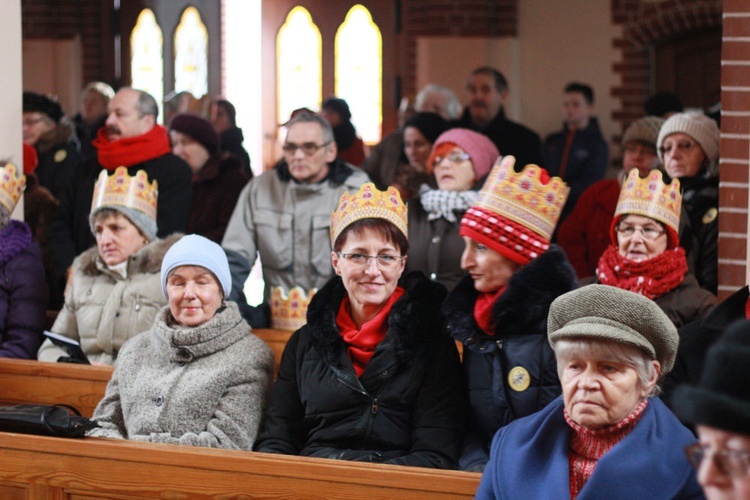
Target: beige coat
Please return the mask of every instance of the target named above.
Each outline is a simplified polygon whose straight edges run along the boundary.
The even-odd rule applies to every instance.
[[[161,263],[165,253],[182,235],[174,235],[162,240],[155,240],[129,258],[127,280],[109,270],[100,258],[96,246],[84,252],[73,262],[73,279],[66,291],[65,303],[51,330],[80,342],[82,348],[91,361],[113,364],[122,345],[130,338],[150,328],[158,312],[167,302],[161,289],[160,276]],[[68,355],[46,339],[37,354],[40,361],[56,362],[59,357]]]

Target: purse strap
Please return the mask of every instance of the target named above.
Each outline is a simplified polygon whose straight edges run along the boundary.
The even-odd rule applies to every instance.
[[[46,408],[41,417],[42,423],[47,430],[53,435],[59,434],[59,430],[52,428],[47,419],[51,412],[58,408],[63,408],[67,410],[71,411],[77,416],[82,416],[79,410],[71,405],[65,404],[58,404],[52,405]],[[74,428],[79,426],[74,424]]]

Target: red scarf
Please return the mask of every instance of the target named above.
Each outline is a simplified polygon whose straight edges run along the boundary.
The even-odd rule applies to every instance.
[[[499,296],[505,291],[506,287],[503,287],[495,292],[480,292],[475,302],[473,314],[476,322],[483,332],[492,337],[495,333],[495,325],[492,316],[492,307]]]
[[[683,281],[688,271],[684,248],[680,247],[669,249],[654,257],[640,262],[631,261],[620,255],[616,245],[610,245],[600,258],[596,272],[597,277],[600,283],[635,292],[652,299],[658,298],[677,287]]]
[[[389,328],[388,319],[393,304],[405,293],[403,288],[397,287],[378,312],[375,317],[365,323],[358,329],[350,314],[350,301],[348,295],[343,299],[336,318],[339,332],[347,346],[347,354],[353,365],[358,377],[362,375],[367,365],[372,357],[377,346],[385,337]]]
[[[169,137],[165,128],[159,125],[155,125],[150,131],[139,136],[124,138],[114,141],[108,139],[105,127],[100,128],[96,137],[92,142],[93,146],[97,148],[98,161],[106,170],[114,170],[120,166],[130,167],[148,160],[156,158],[171,152]]]

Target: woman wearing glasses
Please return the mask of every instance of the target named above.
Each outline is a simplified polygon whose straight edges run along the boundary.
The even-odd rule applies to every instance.
[[[684,421],[697,426],[699,442],[685,448],[688,458],[697,470],[698,480],[709,500],[722,499],[750,499],[750,393],[747,382],[750,377],[750,322],[742,321],[736,323],[725,331],[708,353],[705,371],[697,385],[685,385],[678,387],[673,399],[673,406],[677,415]]]
[[[715,121],[701,113],[680,113],[672,116],[666,121],[660,130],[657,143],[659,156],[669,177],[680,179],[685,209],[688,216],[689,227],[682,231],[680,240],[690,259],[689,264],[701,286],[715,294],[718,286],[718,227],[719,147],[720,131]]]
[[[307,312],[307,324],[293,335],[286,345],[256,451],[338,459],[439,468],[454,468],[459,452],[463,427],[463,400],[459,360],[454,342],[441,334],[442,321],[439,309],[446,290],[420,273],[403,274],[408,249],[406,208],[394,187],[383,193],[368,182],[354,195],[344,193],[331,217],[332,264],[337,275],[314,295]]]
[[[409,236],[412,252],[405,269],[422,271],[431,279],[446,286],[450,291],[466,274],[460,264],[463,242],[459,233],[459,222],[466,211],[477,199],[479,189],[499,154],[497,149],[490,139],[483,135],[467,129],[457,128],[443,133],[437,138],[426,162],[427,170],[430,174],[430,182],[422,185],[417,198],[409,202]]]
[[[469,273],[451,292],[443,307],[448,334],[463,344],[463,365],[470,403],[466,437],[459,466],[463,470],[482,471],[489,458],[489,445],[495,432],[512,421],[540,410],[561,393],[555,367],[554,356],[546,340],[546,321],[550,304],[558,296],[577,287],[576,276],[563,251],[549,242],[568,194],[568,188],[559,177],[550,178],[546,171],[535,165],[527,165],[520,173],[514,170],[515,157],[507,156],[492,169],[474,205],[467,210],[460,223],[460,232],[465,244],[460,266]]]
[[[682,201],[680,193],[680,181],[675,179],[669,184],[663,183],[661,171],[654,170],[645,178],[641,178],[636,170],[632,170],[623,184],[610,231],[611,244],[600,258],[596,273],[596,282],[635,292],[654,300],[678,328],[694,320],[702,318],[714,307],[717,301],[714,295],[700,287],[695,277],[689,273],[684,249],[679,245],[678,232]]]

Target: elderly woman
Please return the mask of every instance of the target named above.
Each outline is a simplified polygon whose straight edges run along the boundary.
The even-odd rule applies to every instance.
[[[690,461],[697,470],[699,481],[708,499],[750,499],[750,392],[746,383],[750,376],[750,322],[742,320],[727,329],[708,353],[705,371],[697,385],[681,385],[674,394],[673,407],[677,415],[684,421],[697,426],[699,442],[689,446],[685,450]]]
[[[460,233],[466,243],[460,264],[469,274],[452,290],[443,307],[448,334],[464,345],[463,354],[464,378],[468,388],[470,416],[460,464],[462,470],[482,471],[489,458],[489,445],[495,432],[515,419],[537,412],[561,393],[553,354],[546,340],[546,324],[548,307],[556,297],[575,288],[577,284],[575,274],[561,249],[549,242],[567,195],[567,187],[559,177],[550,178],[544,170],[535,165],[526,166],[520,174],[514,171],[515,158],[509,155],[493,168],[474,206],[467,211],[461,221]]]
[[[623,182],[628,173],[633,169],[637,169],[641,177],[646,177],[651,170],[660,166],[656,148],[659,131],[665,120],[654,116],[648,116],[635,121],[626,130],[622,139],[623,154],[622,161],[622,171],[616,178],[598,181],[584,191],[572,211],[559,226],[557,242],[565,251],[579,278],[586,278],[594,275],[600,257],[611,243],[609,233]]]
[[[682,199],[679,190],[679,180],[674,180],[669,184],[663,183],[661,171],[654,170],[644,179],[640,178],[638,171],[632,170],[623,185],[610,231],[611,243],[600,259],[596,274],[598,282],[642,294],[656,302],[678,328],[692,321],[705,317],[718,301],[713,294],[701,288],[693,275],[689,273],[684,249],[679,245],[678,232]]]
[[[251,333],[249,325],[243,320],[235,303],[224,301],[231,288],[231,277],[226,256],[219,245],[199,235],[187,235],[167,251],[161,266],[161,289],[170,304],[161,310],[150,330],[135,337],[124,346],[120,354],[117,367],[93,416],[102,427],[91,431],[89,435],[149,442],[233,449],[251,450],[259,428],[274,370],[273,352],[264,342]]]
[[[89,221],[92,232],[96,239],[96,246],[80,254],[73,263],[71,280],[66,290],[66,301],[51,330],[80,343],[82,349],[93,364],[114,364],[119,350],[128,339],[149,328],[160,309],[166,304],[159,282],[159,275],[162,258],[169,248],[180,237],[176,236],[162,240],[156,238],[156,228],[157,182],[149,183],[145,171],[139,171],[132,178],[122,166],[110,177],[103,170],[96,184]],[[66,361],[67,353],[47,340],[42,345],[38,353],[39,361]]]
[[[173,153],[184,160],[190,167],[193,173],[193,182],[190,209],[188,217],[188,232],[202,235],[218,243],[221,242],[240,193],[250,179],[238,158],[221,152],[219,135],[208,121],[198,116],[189,114],[182,114],[173,118],[170,127],[170,135]]]
[[[20,221],[12,220],[10,216],[23,191],[25,178],[14,164],[0,165],[0,358],[35,359],[37,350],[42,341],[48,295],[40,248],[32,240],[32,233],[28,225]]]
[[[672,368],[678,341],[676,328],[656,304],[641,295],[604,285],[590,285],[564,295],[554,301],[549,312],[548,337],[554,350],[563,394],[538,413],[516,421],[499,431],[492,442],[491,456],[477,492],[477,498],[610,498],[651,498],[656,499],[701,498],[700,487],[681,448],[696,441],[692,435],[654,394],[658,390],[657,381]]]
[[[716,122],[703,113],[676,113],[666,121],[660,130],[657,143],[659,156],[669,177],[680,179],[683,194],[684,206],[688,216],[689,227],[681,233],[681,243],[690,257],[690,266],[701,286],[715,294],[718,286],[718,238],[719,148],[720,132]]]
[[[402,276],[408,248],[406,209],[394,187],[380,193],[372,183],[365,183],[355,195],[343,194],[331,222],[332,262],[337,275],[314,295],[307,312],[308,323],[292,335],[285,348],[256,451],[437,468],[454,468],[459,451],[463,424],[461,409],[464,397],[460,380],[459,360],[454,342],[442,335],[439,306],[445,295],[445,288],[428,280],[419,272]]]
[[[459,233],[459,222],[468,208],[477,200],[478,190],[499,154],[495,144],[485,136],[467,129],[457,128],[445,132],[438,137],[426,162],[434,189],[427,184],[423,184],[418,198],[409,202],[409,236],[412,252],[406,267],[407,271],[420,270],[433,280],[444,285],[450,290],[466,275],[460,264],[463,242]],[[408,138],[408,127],[405,131],[405,139]]]

